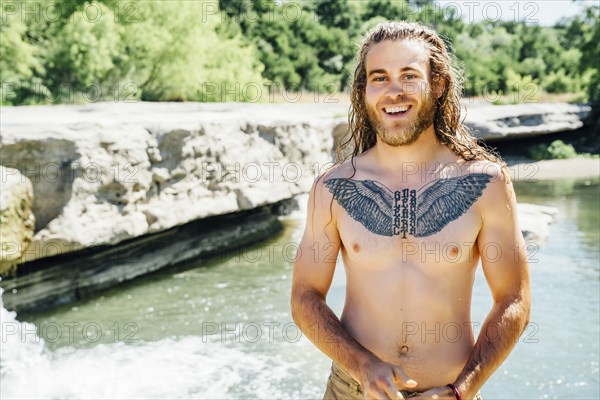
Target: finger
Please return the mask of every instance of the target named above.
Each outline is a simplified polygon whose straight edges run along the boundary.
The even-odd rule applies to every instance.
[[[404,399],[403,395],[393,383],[392,381],[386,379],[384,388],[383,389],[386,395],[387,396],[383,398],[389,399],[396,400]]]
[[[413,388],[417,386],[417,382],[411,378],[406,374],[402,368],[398,367],[394,367],[393,370],[395,381],[400,383],[403,389],[404,388]]]
[[[400,400],[404,398],[400,392],[396,389],[390,390],[389,395],[387,391],[381,389],[376,387],[372,387],[365,395],[365,400],[389,400],[387,399],[396,400]]]

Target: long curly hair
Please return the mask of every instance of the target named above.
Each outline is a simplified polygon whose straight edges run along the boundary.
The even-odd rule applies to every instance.
[[[357,62],[351,94],[351,105],[348,119],[349,125],[349,133],[345,140],[341,140],[336,150],[336,164],[342,163],[350,154],[352,163],[357,155],[361,154],[375,145],[377,134],[369,119],[365,101],[366,77],[366,56],[373,46],[385,40],[396,40],[407,39],[421,42],[429,53],[430,80],[435,84],[445,80],[445,89],[440,97],[436,100],[434,122],[435,134],[441,142],[449,147],[452,152],[466,161],[477,160],[489,160],[505,167],[504,162],[489,150],[478,143],[461,121],[461,108],[460,101],[463,85],[463,73],[456,65],[442,38],[432,29],[414,22],[392,21],[378,24],[366,34],[357,56]]]

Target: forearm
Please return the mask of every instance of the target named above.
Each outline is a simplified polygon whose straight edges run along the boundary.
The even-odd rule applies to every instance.
[[[297,325],[306,336],[324,353],[346,370],[356,379],[358,378],[358,366],[377,357],[355,340],[342,325],[338,318],[328,305],[320,293],[313,291],[305,291],[293,297],[292,304],[292,316]]]
[[[495,306],[484,323],[476,343],[464,368],[454,383],[465,399],[471,399],[506,358],[514,347],[527,325],[529,318],[529,295],[519,297]]]

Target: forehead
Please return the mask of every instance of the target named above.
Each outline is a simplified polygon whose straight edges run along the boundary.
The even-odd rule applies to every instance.
[[[428,72],[428,52],[422,43],[414,40],[400,39],[402,40],[385,40],[372,46],[366,56],[365,64],[367,74],[372,70],[384,69],[388,71],[393,71],[408,67],[419,69],[424,72]]]

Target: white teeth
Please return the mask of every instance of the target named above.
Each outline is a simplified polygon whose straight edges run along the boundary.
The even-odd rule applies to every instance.
[[[394,113],[403,112],[407,111],[409,107],[407,106],[400,106],[396,107],[387,107],[383,109],[388,113]]]

